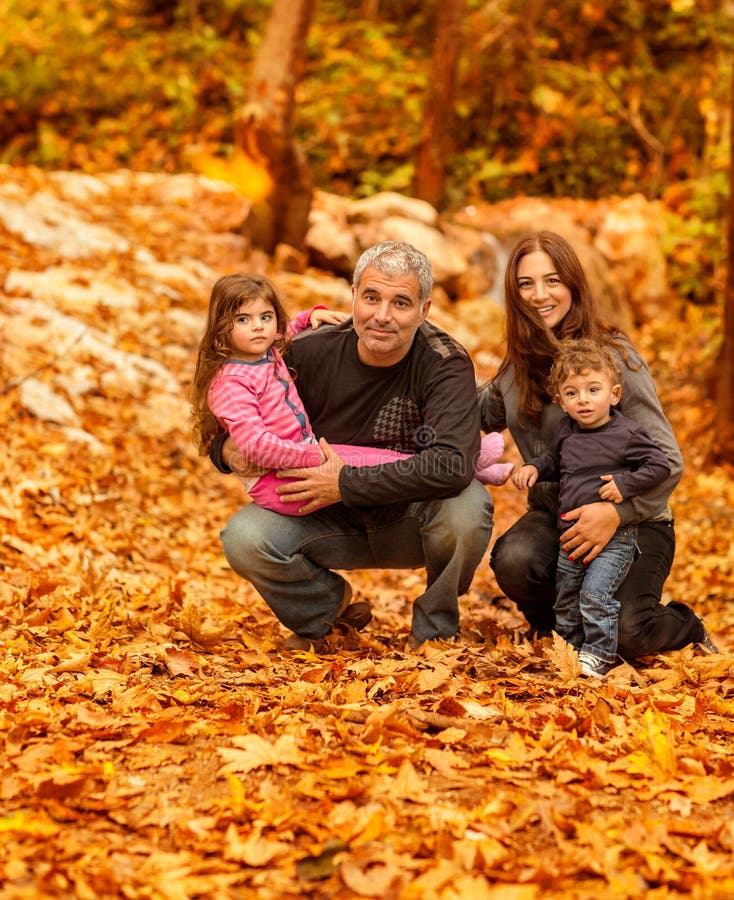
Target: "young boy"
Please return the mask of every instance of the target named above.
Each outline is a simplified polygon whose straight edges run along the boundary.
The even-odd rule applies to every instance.
[[[519,490],[530,488],[537,480],[560,480],[559,509],[561,530],[571,524],[563,521],[566,511],[601,500],[618,503],[650,489],[668,478],[670,469],[666,456],[644,429],[615,410],[622,397],[621,376],[612,351],[587,340],[562,342],[549,377],[549,391],[566,414],[560,423],[550,450],[519,468],[512,477]],[[627,573],[636,553],[637,526],[620,526],[599,555],[587,565],[560,549],[558,558],[555,607],[557,632],[578,650],[581,674],[603,678],[616,663],[619,604],[614,595]]]

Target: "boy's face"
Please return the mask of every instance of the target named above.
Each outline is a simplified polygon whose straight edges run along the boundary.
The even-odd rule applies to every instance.
[[[608,370],[597,370],[587,369],[580,372],[569,375],[559,387],[559,403],[564,412],[576,421],[582,429],[597,428],[607,423],[611,417],[609,409],[620,402],[622,392],[621,385],[614,383]]]

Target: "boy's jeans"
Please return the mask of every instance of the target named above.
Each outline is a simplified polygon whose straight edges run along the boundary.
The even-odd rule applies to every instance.
[[[635,557],[637,533],[637,526],[623,526],[618,529],[599,555],[586,566],[582,561],[582,556],[572,562],[563,550],[558,553],[555,611],[557,632],[576,648],[590,654],[607,665],[612,665],[616,660],[618,644],[618,626],[620,603],[614,594],[626,576]]]
[[[638,526],[638,543],[640,550],[617,594],[620,605],[618,654],[628,659],[681,648],[702,639],[705,628],[691,608],[676,599],[663,606],[661,596],[675,556],[675,529],[671,520],[641,522]],[[545,510],[530,509],[494,543],[491,564],[501,591],[516,604],[534,630],[549,632],[555,628],[555,575],[558,556],[558,537],[557,516]]]

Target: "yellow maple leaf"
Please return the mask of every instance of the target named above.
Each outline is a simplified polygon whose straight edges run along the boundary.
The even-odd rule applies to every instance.
[[[191,155],[191,162],[195,169],[207,178],[228,183],[244,196],[254,202],[259,202],[268,196],[273,186],[272,179],[266,168],[241,151],[236,151],[227,159],[212,156],[202,151]]]
[[[16,833],[30,836],[47,837],[53,836],[59,832],[60,826],[49,818],[45,813],[28,812],[20,810],[0,818],[0,833]]]
[[[626,769],[631,774],[641,774],[661,780],[666,780],[675,774],[677,767],[677,760],[673,735],[669,726],[665,719],[655,709],[647,709],[643,717],[643,727],[639,735],[641,747],[627,757]]]
[[[218,753],[226,761],[219,774],[230,772],[238,772],[245,773],[257,768],[279,765],[298,765],[305,761],[304,755],[297,745],[295,737],[290,734],[283,734],[273,743],[255,733],[232,738],[232,742],[237,748],[218,748]]]
[[[578,677],[580,673],[580,668],[577,651],[571,645],[555,632],[553,632],[552,639],[552,646],[543,648],[544,654],[556,668],[564,681],[572,680]]]

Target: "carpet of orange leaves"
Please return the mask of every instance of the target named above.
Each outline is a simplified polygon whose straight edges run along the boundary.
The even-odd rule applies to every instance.
[[[505,900],[681,897],[720,900],[734,896],[734,712],[732,574],[733,473],[705,464],[712,417],[702,347],[691,339],[691,327],[651,326],[640,335],[687,456],[687,474],[676,495],[679,550],[667,597],[689,601],[703,616],[725,652],[715,657],[690,648],[621,665],[604,683],[578,678],[576,659],[559,640],[525,641],[521,616],[499,593],[485,563],[462,602],[463,626],[459,642],[428,644],[416,654],[404,652],[411,601],[421,591],[423,572],[351,572],[356,595],[373,600],[376,616],[369,630],[334,637],[327,654],[290,654],[278,648],[284,634],[255,592],[227,569],[217,532],[242,499],[239,487],[196,457],[184,423],[164,438],[146,433],[134,411],[147,397],[107,396],[88,406],[84,426],[113,452],[96,453],[26,411],[6,370],[0,402],[7,443],[1,466],[0,709],[3,742],[0,769],[0,895],[4,898],[358,898]],[[499,534],[522,508],[513,487],[494,490]],[[182,410],[195,348],[186,347],[178,360]],[[125,335],[128,347],[145,352],[155,337],[143,328]]]

